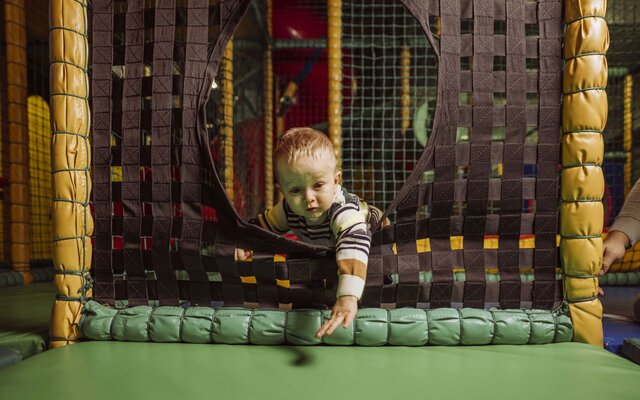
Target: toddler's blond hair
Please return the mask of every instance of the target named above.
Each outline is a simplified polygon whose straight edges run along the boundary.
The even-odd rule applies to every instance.
[[[280,137],[274,151],[274,163],[276,164],[280,160],[291,163],[301,158],[308,157],[314,159],[320,159],[324,157],[328,157],[335,167],[336,159],[333,145],[325,134],[319,131],[306,127],[299,127],[290,129]]]

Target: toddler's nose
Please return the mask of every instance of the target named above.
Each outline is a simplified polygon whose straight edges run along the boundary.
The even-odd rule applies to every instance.
[[[315,200],[315,198],[312,193],[308,192],[305,195],[305,200],[308,205],[311,205]]]

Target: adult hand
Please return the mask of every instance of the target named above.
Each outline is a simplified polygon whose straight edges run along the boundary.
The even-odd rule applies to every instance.
[[[603,256],[601,268],[597,275],[603,276],[608,271],[612,264],[623,258],[626,250],[630,243],[630,241],[627,235],[620,231],[610,231],[603,243]],[[603,290],[599,287],[599,295],[603,297],[604,293]]]
[[[337,300],[333,307],[330,319],[326,321],[324,325],[317,331],[316,336],[320,338],[325,335],[331,335],[341,323],[346,329],[352,323],[356,315],[358,309],[357,298],[354,296],[340,296]]]

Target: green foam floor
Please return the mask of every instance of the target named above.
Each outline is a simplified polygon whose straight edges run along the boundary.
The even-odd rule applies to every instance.
[[[94,400],[107,399],[254,399],[258,400],[307,399],[365,399],[369,400],[424,399],[558,399],[562,400],[604,398],[620,400],[631,399],[637,400],[640,393],[640,366],[597,347],[575,343],[562,343],[549,345],[453,347],[304,347],[139,343],[105,342],[86,342],[49,351],[5,369],[0,373],[0,385],[3,400],[31,399],[66,400],[90,398]]]

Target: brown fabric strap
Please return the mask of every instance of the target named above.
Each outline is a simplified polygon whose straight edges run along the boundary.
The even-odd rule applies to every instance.
[[[175,305],[179,303],[178,287],[170,253],[173,209],[172,188],[172,165],[173,136],[172,123],[174,119],[173,104],[173,96],[180,93],[173,90],[180,85],[174,85],[174,42],[176,31],[175,0],[157,0],[154,15],[152,59],[153,73],[150,86],[151,92],[143,94],[152,96],[151,107],[151,157],[150,161],[151,185],[152,231],[151,265],[158,281],[157,294],[160,305]]]
[[[92,21],[92,57],[93,63],[91,79],[92,95],[92,119],[93,127],[92,170],[93,186],[92,197],[94,213],[95,241],[93,253],[94,297],[100,301],[109,302],[114,299],[115,293],[112,265],[112,249],[113,245],[112,232],[111,149],[111,136],[113,116],[111,106],[111,99],[113,95],[112,86],[113,39],[112,35],[114,22],[111,2],[96,1],[93,8]]]
[[[177,29],[184,29],[185,35],[184,40],[176,40],[176,46],[184,50],[184,58],[175,61],[182,72],[182,119],[176,127],[182,131],[181,142],[178,147],[180,152],[180,209],[182,217],[180,221],[179,252],[185,269],[189,277],[191,301],[194,305],[210,305],[211,298],[208,289],[208,277],[200,257],[201,249],[203,222],[201,207],[203,185],[202,180],[201,161],[207,149],[201,145],[200,135],[205,134],[197,129],[198,94],[205,72],[208,47],[208,24],[209,6],[207,0],[191,0],[183,18],[177,21]]]
[[[536,240],[534,254],[534,271],[533,308],[547,308],[552,307],[559,291],[555,277],[557,261],[556,234],[558,227],[557,207],[559,199],[559,186],[557,168],[560,158],[560,148],[557,129],[561,122],[559,102],[561,82],[562,60],[558,55],[562,52],[561,20],[562,10],[561,3],[553,1],[541,1],[538,6],[539,32],[539,86],[537,90],[539,97],[538,150],[536,192],[536,212],[534,230]]]
[[[127,278],[130,305],[137,305],[147,304],[148,299],[145,282],[146,277],[142,263],[141,246],[141,216],[140,147],[142,132],[142,73],[144,62],[144,0],[133,0],[127,3],[128,8],[125,19],[125,34],[126,48],[125,55],[122,106],[122,151],[121,155],[122,171],[122,186],[123,224],[122,228],[124,268]]]

